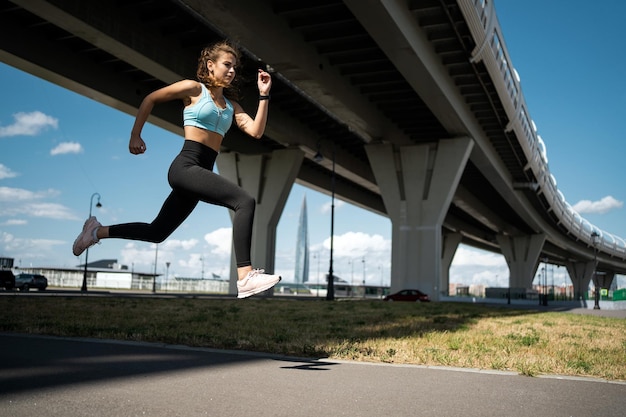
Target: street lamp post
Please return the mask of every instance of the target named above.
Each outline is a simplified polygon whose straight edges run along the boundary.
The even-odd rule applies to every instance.
[[[316,297],[319,297],[319,292],[320,282],[319,277],[320,279],[320,256],[319,252],[315,254],[314,253],[314,258],[316,258],[317,262],[317,266],[316,283],[317,281],[316,290]]]
[[[331,187],[331,216],[330,239],[330,254],[328,278],[326,300],[330,301],[334,300],[334,282],[333,261],[334,239],[334,223],[335,179],[336,175],[335,170],[335,146],[333,142],[332,153],[332,164]],[[323,160],[323,156],[320,151],[318,143],[318,150],[314,158],[315,162],[320,162]]]
[[[330,251],[329,272],[329,276],[328,289],[326,299],[330,301],[334,299],[334,279],[333,262],[334,240],[334,219],[335,197],[335,147],[333,142],[332,159],[332,165],[331,188],[331,217],[330,240]]]
[[[365,260],[363,257],[362,261],[363,267],[363,277],[362,281],[363,289],[363,298],[367,297],[366,296],[366,289],[365,285],[366,281],[366,273],[365,264]]]
[[[599,234],[594,230],[591,234],[592,242],[594,250],[594,260],[593,277],[595,289],[594,300],[594,309],[600,310],[599,300],[600,296],[599,281],[597,275],[597,246],[599,242]]]
[[[541,280],[541,275],[539,274],[537,274],[537,283],[539,304],[541,307],[542,303]]]
[[[156,291],[156,282],[157,270],[158,250],[158,242],[156,245],[155,253],[154,272],[153,282],[152,291],[154,294]]]
[[[83,280],[81,288],[81,291],[86,292],[87,290],[87,272],[88,258],[89,248],[87,248],[85,252],[85,258],[84,267]],[[100,198],[101,198],[100,194],[96,192],[92,194],[90,199],[89,218],[91,217],[92,213],[93,200],[96,195],[98,199],[95,207],[99,208],[103,206],[100,202]]]
[[[551,267],[551,292],[553,296],[553,300],[556,300],[555,290],[554,283],[554,264],[552,264]]]
[[[354,285],[354,260],[350,260],[351,268],[351,284]]]
[[[365,285],[366,279],[366,271],[365,262],[366,262],[364,258],[363,257],[361,263],[362,261],[363,270],[362,285]]]
[[[548,305],[548,258],[543,258],[543,270],[542,268],[543,274],[543,305],[546,306]]]
[[[544,266],[541,271],[542,271],[542,285],[541,283],[542,291],[542,305],[545,306],[547,305],[547,289],[545,284],[546,280],[546,267]]]

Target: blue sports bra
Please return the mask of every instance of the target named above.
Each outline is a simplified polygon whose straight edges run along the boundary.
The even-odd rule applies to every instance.
[[[217,133],[223,137],[232,124],[234,113],[234,108],[229,100],[225,98],[226,104],[226,108],[222,109],[214,102],[205,85],[201,83],[202,89],[202,94],[198,102],[191,106],[185,107],[183,111],[183,126],[193,126]]]

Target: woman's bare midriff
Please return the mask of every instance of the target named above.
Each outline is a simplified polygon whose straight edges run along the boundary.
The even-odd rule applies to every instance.
[[[191,140],[202,144],[214,150],[219,153],[220,151],[223,136],[219,135],[218,133],[199,128],[192,126],[184,126],[184,136],[186,140]]]

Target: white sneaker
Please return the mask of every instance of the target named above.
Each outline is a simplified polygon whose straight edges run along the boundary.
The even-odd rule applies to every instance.
[[[237,282],[238,292],[238,298],[246,298],[270,289],[281,280],[281,276],[275,275],[265,274],[263,269],[255,269],[250,271],[245,278]]]
[[[76,239],[73,245],[73,255],[78,256],[84,252],[88,248],[94,245],[100,241],[94,237],[94,230],[102,225],[97,221],[96,216],[90,216],[85,222],[83,228],[81,232]]]

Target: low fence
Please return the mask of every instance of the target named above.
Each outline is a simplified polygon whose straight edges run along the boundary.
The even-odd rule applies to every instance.
[[[621,288],[623,289],[616,290],[612,292],[612,297],[613,301],[626,301],[626,288]]]

